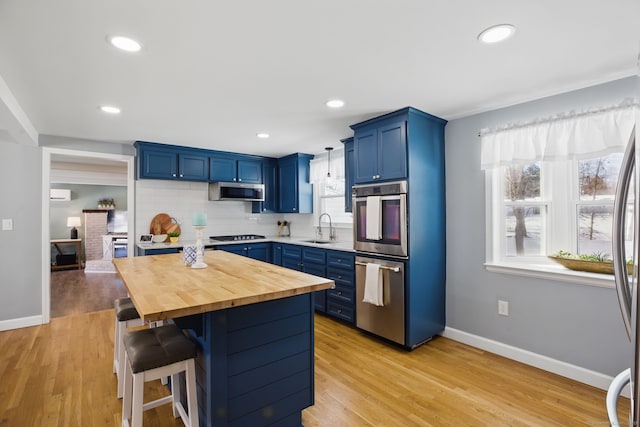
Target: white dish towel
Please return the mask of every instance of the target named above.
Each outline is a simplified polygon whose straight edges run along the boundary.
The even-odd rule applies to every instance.
[[[382,229],[381,206],[381,200],[380,196],[368,196],[366,202],[366,239],[371,240],[380,240],[382,237]]]
[[[367,263],[366,268],[364,295],[363,302],[372,304],[376,306],[384,306],[383,283],[383,274],[379,264],[371,263]]]

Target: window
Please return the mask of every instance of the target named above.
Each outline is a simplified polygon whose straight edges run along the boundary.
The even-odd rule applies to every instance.
[[[319,154],[310,162],[310,174],[314,189],[314,223],[317,224],[321,213],[329,213],[333,227],[351,227],[352,223],[352,214],[349,212],[345,212],[345,183],[344,160],[344,149],[337,149],[332,152],[330,162],[327,153]],[[322,218],[322,224],[328,226],[330,222],[326,216]],[[330,177],[326,176],[328,171],[330,171]]]
[[[547,162],[538,162],[505,166],[500,169],[502,178],[500,192],[503,196],[495,210],[496,215],[500,215],[500,242],[496,242],[498,250],[494,252],[494,261],[541,262],[546,256],[561,250],[577,254],[595,254],[610,258],[612,253],[612,238],[613,204],[617,180],[622,159],[622,153],[615,153],[610,155],[588,159]],[[627,252],[631,251],[629,240]],[[626,237],[632,238],[632,231]]]
[[[543,265],[555,265],[546,257],[562,250],[570,253],[612,257],[612,238],[613,206],[617,182],[625,148],[633,127],[633,108],[613,108],[569,118],[553,119],[496,131],[482,140],[482,164],[486,177],[487,217],[487,249],[486,260],[488,265],[538,269]],[[633,202],[631,194],[628,201],[625,229],[626,252],[629,258],[632,253],[633,225]],[[601,127],[594,133],[594,123]]]

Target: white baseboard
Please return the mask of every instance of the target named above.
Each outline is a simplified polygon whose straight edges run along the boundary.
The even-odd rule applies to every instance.
[[[36,315],[38,316],[33,316],[14,319],[5,320],[0,322],[0,331],[3,331],[15,329],[39,325],[43,324],[43,319],[42,315]]]
[[[526,364],[562,376],[569,378],[600,389],[607,390],[613,378],[607,375],[548,357],[479,336],[475,335],[452,328],[446,327],[444,331],[441,335],[447,338]]]

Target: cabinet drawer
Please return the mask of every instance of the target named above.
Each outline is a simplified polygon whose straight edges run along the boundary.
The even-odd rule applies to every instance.
[[[353,323],[355,319],[354,312],[353,308],[346,306],[335,301],[331,298],[327,298],[327,306],[326,310],[327,314],[336,317],[351,323]]]
[[[348,304],[353,305],[355,298],[355,292],[353,286],[343,286],[337,283],[336,284],[335,288],[327,290],[328,297],[337,301]]]
[[[336,267],[347,268],[353,270],[354,268],[354,261],[355,255],[341,252],[333,251],[327,251],[327,266],[332,267]]]
[[[296,258],[300,259],[301,257],[301,248],[300,246],[288,245],[282,245],[282,256],[285,257],[292,258]]]
[[[334,267],[329,267],[327,270],[327,278],[335,281],[336,283],[349,288],[354,288],[354,272],[349,270],[336,268]]]
[[[325,264],[326,262],[326,253],[324,250],[315,248],[303,247],[302,250],[302,257],[303,263],[314,262],[312,263]]]

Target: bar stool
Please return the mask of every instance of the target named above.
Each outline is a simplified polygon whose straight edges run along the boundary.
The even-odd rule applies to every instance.
[[[140,317],[131,300],[131,298],[127,297],[114,300],[115,320],[114,347],[114,354],[113,371],[117,377],[117,397],[122,399],[123,393],[123,379],[125,362],[123,340],[127,328],[134,327],[143,326],[144,322]]]
[[[186,427],[198,427],[199,423],[196,390],[195,369],[195,358],[197,354],[197,347],[195,343],[185,336],[181,330],[173,323],[158,327],[128,332],[124,337],[125,356],[124,387],[122,418],[122,426],[142,427],[143,411],[168,403],[172,403],[174,418],[180,416]],[[144,382],[155,380],[171,374],[171,395],[147,403],[143,403]],[[181,402],[181,383],[178,375],[185,371],[188,415]]]

